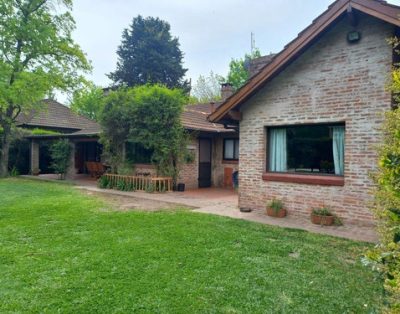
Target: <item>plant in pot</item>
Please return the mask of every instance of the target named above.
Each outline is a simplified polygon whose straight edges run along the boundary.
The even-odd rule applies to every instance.
[[[285,217],[287,213],[286,209],[284,208],[282,200],[274,199],[267,205],[267,215],[272,217],[281,218]]]
[[[312,210],[311,217],[311,222],[314,224],[329,226],[333,225],[335,218],[330,209],[331,208],[326,207],[323,207],[319,208],[315,208]]]

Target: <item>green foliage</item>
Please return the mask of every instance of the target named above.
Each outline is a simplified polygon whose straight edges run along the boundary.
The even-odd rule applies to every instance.
[[[116,184],[115,188],[118,190],[123,191],[125,191],[126,185],[126,181],[123,179],[119,179]]]
[[[57,135],[62,133],[58,132],[50,130],[43,129],[37,128],[35,128],[30,131],[32,135]]]
[[[105,175],[101,176],[97,182],[97,186],[101,189],[105,189],[109,188],[110,181],[107,176],[103,176]]]
[[[75,112],[80,115],[84,116],[95,121],[99,121],[104,105],[104,93],[103,89],[97,86],[92,83],[87,83],[82,87],[74,92],[70,107]]]
[[[123,164],[118,167],[118,171],[117,173],[121,175],[134,175],[135,171],[135,166],[128,162],[124,162]]]
[[[60,174],[60,179],[65,179],[65,175],[70,165],[70,161],[72,150],[71,144],[68,139],[60,139],[55,142],[51,145],[50,150],[52,161],[51,167],[56,173]]]
[[[71,35],[76,25],[71,15],[72,5],[72,0],[24,0],[20,1],[12,0],[0,1],[1,18],[0,23],[0,36],[1,40],[0,57],[0,108],[0,126],[3,130],[0,140],[0,176],[6,175],[11,131],[19,112],[29,113],[32,109],[40,110],[44,107],[41,101],[46,95],[55,89],[67,91],[76,86],[84,78],[79,74],[81,70],[88,72],[91,68],[84,54],[79,47],[73,40]]]
[[[227,82],[233,86],[234,90],[238,90],[240,88],[246,83],[249,78],[249,74],[248,67],[251,60],[262,56],[260,50],[256,49],[252,54],[246,54],[244,58],[236,59],[232,59],[229,65],[229,72],[227,78]]]
[[[213,101],[219,101],[221,98],[221,84],[225,82],[225,78],[217,74],[214,74],[212,70],[208,76],[204,76],[200,75],[192,89],[191,94],[193,98],[192,101],[195,103],[205,103]]]
[[[171,88],[181,88],[189,92],[190,87],[188,81],[184,81],[184,77],[187,70],[183,68],[183,53],[180,51],[178,38],[171,36],[169,23],[154,17],[150,17],[144,18],[139,15],[133,19],[132,23],[129,28],[123,31],[122,42],[117,51],[118,57],[117,68],[115,72],[108,75],[117,85],[124,85],[129,87],[148,84],[161,84]]]
[[[158,174],[172,177],[176,180],[179,173],[179,166],[183,161],[186,151],[187,136],[181,122],[183,107],[187,100],[183,92],[177,89],[171,90],[165,87],[157,85],[145,85],[127,89],[122,89],[110,93],[106,99],[101,121],[103,129],[101,140],[104,146],[105,156],[109,161],[115,173],[122,164],[122,153],[124,144],[128,139],[140,144],[145,148],[153,151],[152,159],[157,167]]]
[[[277,199],[273,199],[268,205],[268,207],[272,209],[276,212],[277,212],[282,209],[283,209],[284,205],[283,206],[283,201]]]
[[[118,211],[115,201],[107,203],[97,196],[89,196],[67,185],[15,179],[0,180],[1,294],[0,313],[112,313],[116,312],[127,313],[359,313],[379,313],[382,297],[381,283],[375,280],[371,271],[359,264],[359,255],[370,245],[338,238],[314,234],[299,230],[274,227],[237,219],[195,213],[177,208],[152,212],[146,211]],[[299,257],[289,256],[294,249]]]
[[[104,107],[100,117],[100,123],[102,127],[102,132],[100,137],[100,141],[103,145],[103,156],[111,166],[111,171],[114,173],[118,173],[118,167],[123,164],[123,158],[124,146],[130,132],[132,108],[134,106],[132,94],[128,89],[121,88],[121,89],[111,92],[104,100]]]
[[[366,261],[382,274],[385,280],[385,287],[388,292],[392,311],[396,313],[400,310],[400,110],[397,109],[390,112],[386,113],[386,119],[383,128],[384,135],[383,142],[379,150],[379,169],[374,178],[377,184],[377,188],[375,192],[375,203],[374,212],[378,222],[378,228],[380,235],[380,244],[373,250],[369,251]],[[400,86],[399,77],[400,70],[394,71],[394,84]],[[400,91],[400,89],[394,89],[394,91]]]
[[[333,215],[330,208],[328,207],[322,207],[320,208],[313,208],[312,210],[312,214],[320,216],[333,216]]]

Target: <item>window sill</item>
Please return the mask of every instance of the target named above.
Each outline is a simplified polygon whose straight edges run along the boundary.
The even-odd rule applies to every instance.
[[[302,174],[284,173],[276,173],[268,172],[263,174],[262,179],[265,181],[271,181],[282,182],[295,183],[315,185],[338,186],[344,186],[345,181],[343,176],[315,175]]]
[[[237,164],[240,162],[237,160],[222,160],[222,164]]]

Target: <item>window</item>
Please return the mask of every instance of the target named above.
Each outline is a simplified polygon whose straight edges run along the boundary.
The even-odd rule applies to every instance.
[[[224,139],[224,143],[223,158],[225,160],[238,160],[239,158],[239,139]]]
[[[315,125],[293,126],[273,128],[268,128],[268,170],[272,172],[305,173],[318,174],[344,175],[344,143],[345,129],[344,124],[333,124],[331,125]]]
[[[151,162],[152,157],[153,153],[153,150],[144,148],[142,145],[135,143],[131,142],[127,142],[126,145],[126,159],[130,162],[134,164],[150,164]]]

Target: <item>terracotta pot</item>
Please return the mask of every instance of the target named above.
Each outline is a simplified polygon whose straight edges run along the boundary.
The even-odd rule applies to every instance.
[[[326,216],[311,214],[311,222],[314,224],[329,226],[333,225],[334,221],[334,216]]]
[[[283,218],[285,217],[287,213],[286,209],[283,209],[283,208],[277,211],[271,208],[267,208],[267,215],[271,217],[279,218]]]

